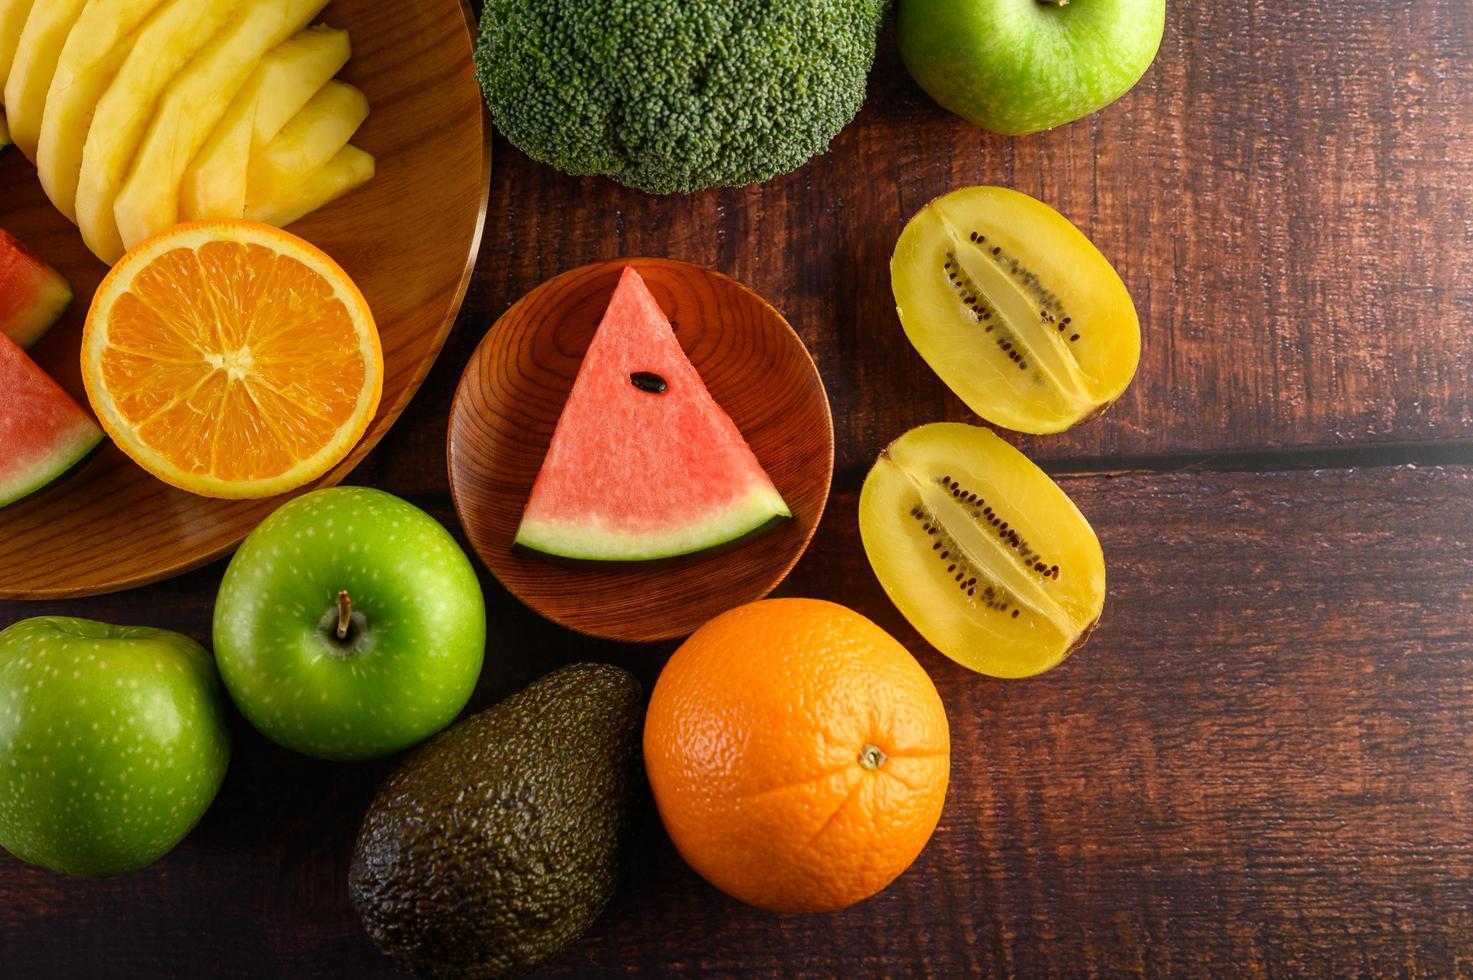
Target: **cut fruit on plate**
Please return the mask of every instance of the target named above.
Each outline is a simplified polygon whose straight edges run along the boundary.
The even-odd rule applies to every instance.
[[[630,562],[672,558],[739,543],[792,514],[728,414],[714,401],[681,347],[669,321],[637,272],[626,267],[585,355],[559,419],[515,537],[516,548],[573,561]]]
[[[349,59],[350,47],[348,32],[317,25],[295,35],[265,55],[187,171],[181,186],[180,217],[184,220],[242,217],[245,213],[248,173],[251,159],[275,138],[279,131],[309,103]]]
[[[368,100],[360,90],[343,82],[329,80],[280,130],[272,140],[250,159],[250,180],[253,187],[265,180],[279,180],[309,173],[324,166],[346,145],[369,114]]]
[[[1091,527],[1062,489],[1025,456],[988,429],[957,423],[934,423],[910,431],[884,449],[863,485],[859,506],[861,535],[866,554],[884,590],[909,622],[938,650],[970,669],[996,677],[1025,677],[1049,670],[1085,642],[1100,617],[1106,592],[1103,552]]]
[[[23,348],[28,348],[38,341],[65,311],[72,301],[73,291],[65,278],[23,246],[17,239],[0,229],[0,332]]]
[[[0,0],[0,102],[3,102],[3,95],[15,56],[20,37],[32,6],[33,0]]]
[[[132,49],[114,80],[99,101],[84,144],[75,202],[77,223],[89,250],[110,265],[123,255],[124,247],[114,214],[114,203],[163,92],[184,65],[190,62],[229,19],[239,0],[168,0],[139,31]]]
[[[897,244],[890,267],[898,314],[909,340],[939,377],[978,415],[1003,427],[1030,433],[1058,432],[1101,413],[1127,388],[1140,357],[1140,325],[1128,291],[1108,261],[1080,231],[1054,209],[1024,194],[1002,187],[974,187],[953,192],[929,203],[908,223]]]
[[[82,342],[82,374],[89,399],[103,426],[120,448],[153,475],[181,489],[211,497],[263,497],[285,492],[319,477],[344,458],[362,435],[378,407],[383,382],[383,360],[378,333],[368,305],[348,275],[329,257],[297,236],[259,223],[226,221],[179,224],[128,253],[100,284],[88,316]]]
[[[114,204],[114,216],[125,247],[130,248],[178,222],[180,184],[187,169],[263,55],[300,30],[326,5],[326,0],[250,0],[168,86]]]
[[[0,508],[45,487],[74,466],[100,442],[104,434],[79,405],[6,336],[0,334],[0,447]]]
[[[363,93],[351,85],[331,80],[281,129],[274,139],[251,156],[245,208],[246,218],[281,226],[286,226],[373,178],[376,169],[373,156],[347,143],[368,115],[369,105]]]
[[[251,188],[247,199],[246,218],[282,227],[288,225],[365,183],[374,176],[376,164],[373,156],[350,144],[342,147],[328,162],[318,169],[302,175],[289,174],[257,181]]]
[[[35,159],[47,94],[63,47],[87,0],[43,0],[32,5],[18,41],[3,92],[11,139],[28,159]]]
[[[62,49],[45,99],[35,158],[40,181],[53,204],[71,220],[75,221],[75,197],[83,147],[97,104],[121,68],[136,39],[135,32],[162,0],[91,0],[81,12]]]

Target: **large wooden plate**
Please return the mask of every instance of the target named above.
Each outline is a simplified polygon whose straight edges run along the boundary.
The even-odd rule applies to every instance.
[[[452,408],[447,449],[454,505],[473,547],[501,583],[544,617],[580,632],[613,640],[652,641],[685,636],[722,611],[766,595],[783,579],[805,550],[824,511],[834,470],[834,433],[827,397],[811,355],[783,317],[754,292],[734,280],[701,266],[660,258],[631,258],[600,263],[569,271],[532,290],[501,317],[480,344],[463,374]],[[512,552],[512,542],[524,507],[585,352],[625,264],[634,266],[676,328],[679,341],[714,397],[739,428],[793,512],[793,519],[730,551],[651,565],[570,567]]]
[[[290,227],[329,253],[355,278],[375,313],[386,357],[382,406],[360,443],[342,463],[306,489],[335,484],[378,442],[407,405],[436,357],[459,311],[478,250],[489,188],[490,143],[472,60],[474,18],[459,0],[334,0],[318,20],[349,30],[353,55],[342,77],[366,91],[372,113],[354,141],[377,157],[377,176],[367,185]],[[37,598],[94,594],[142,584],[195,567],[230,550],[286,496],[257,501],[215,501],[175,490],[149,476],[109,443],[58,483],[0,512],[0,598]],[[0,223],[66,274],[78,294],[69,312],[31,353],[85,405],[78,364],[80,333],[91,296],[106,268],[88,252],[76,230],[49,204],[29,163],[13,150],[0,159]]]

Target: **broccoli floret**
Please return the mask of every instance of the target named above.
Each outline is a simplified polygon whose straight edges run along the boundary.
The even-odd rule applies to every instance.
[[[688,192],[715,186],[742,186],[794,170],[825,149],[862,105],[887,0],[486,0],[476,66],[495,123],[511,142],[529,155],[572,175],[600,174],[653,194]]]

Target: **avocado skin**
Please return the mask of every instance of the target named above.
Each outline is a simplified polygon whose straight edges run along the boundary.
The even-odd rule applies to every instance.
[[[640,736],[644,711],[642,688],[631,673],[610,665],[584,663],[561,668],[487,710],[458,723],[409,755],[384,783],[367,812],[359,834],[349,878],[350,895],[372,940],[385,952],[419,976],[433,978],[515,977],[562,951],[593,923],[614,892],[633,811],[644,785]]]

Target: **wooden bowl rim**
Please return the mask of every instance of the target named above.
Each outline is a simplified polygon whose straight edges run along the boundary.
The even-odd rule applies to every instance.
[[[754,301],[765,314],[767,322],[780,325],[779,335],[800,351],[819,392],[826,445],[826,462],[823,494],[811,522],[800,539],[784,555],[760,593],[746,602],[764,599],[784,581],[808,549],[825,514],[831,497],[836,451],[831,404],[824,381],[811,352],[784,315],[759,292],[734,277],[707,266],[666,256],[630,255],[590,263],[568,269],[539,283],[520,297],[496,319],[477,344],[458,381],[449,414],[446,437],[446,465],[453,506],[473,551],[501,586],[526,607],[556,625],[591,638],[623,642],[658,643],[689,636],[684,630],[655,636],[632,636],[619,632],[601,631],[593,626],[566,621],[562,615],[549,613],[536,601],[523,596],[520,590],[503,577],[501,563],[489,560],[471,536],[457,484],[454,447],[462,404],[475,405],[467,392],[471,372],[481,361],[491,359],[486,347],[504,320],[533,303],[563,279],[596,271],[646,263],[670,265],[687,273],[727,282]],[[682,571],[684,566],[676,564],[669,570]],[[630,572],[643,572],[649,569],[630,568]],[[538,324],[547,322],[546,318],[537,318]]]

